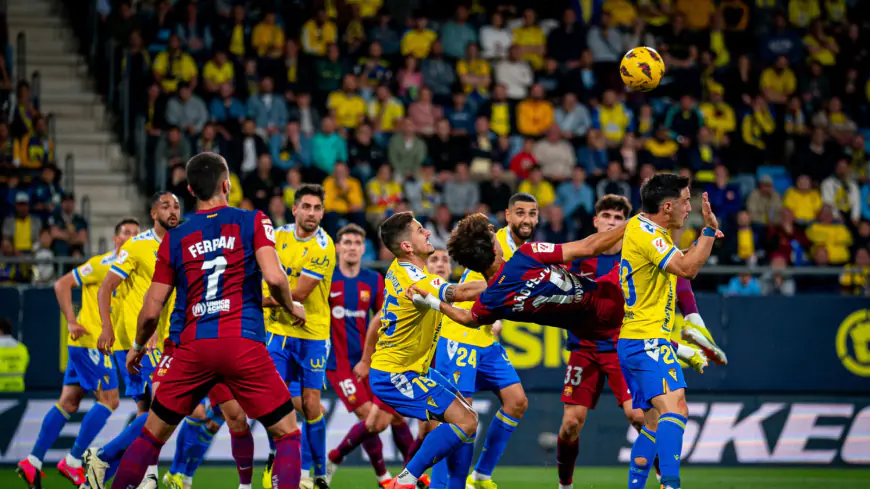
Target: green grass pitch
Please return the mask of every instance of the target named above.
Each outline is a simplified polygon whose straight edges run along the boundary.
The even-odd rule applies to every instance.
[[[867,489],[870,485],[870,469],[786,468],[708,468],[690,467],[683,470],[683,484],[684,488],[741,489]],[[540,468],[534,467],[505,467],[496,469],[495,480],[501,489],[554,489],[558,488],[555,467]],[[616,467],[578,467],[575,476],[575,489],[624,489],[626,485],[626,468]],[[194,481],[193,489],[236,489],[238,483],[235,468],[220,466],[204,466],[198,471]],[[331,487],[335,489],[379,489],[369,467],[349,467],[340,469],[333,480]],[[15,474],[12,468],[6,467],[0,470],[0,489],[25,489],[26,485]],[[44,489],[73,489],[72,485],[49,467],[43,485]],[[253,488],[259,489],[261,473],[258,469],[255,473]],[[659,488],[652,476],[646,488],[652,489]],[[399,471],[393,468],[391,473],[395,474]]]

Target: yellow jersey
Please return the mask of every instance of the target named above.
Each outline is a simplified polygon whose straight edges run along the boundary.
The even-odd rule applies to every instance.
[[[151,284],[156,262],[157,252],[161,241],[151,228],[130,239],[123,244],[109,270],[123,279],[116,297],[119,301],[118,319],[114,320],[115,312],[114,306],[112,313],[118,349],[126,350],[131,348],[136,335],[138,316],[143,306],[145,295]],[[162,311],[157,330],[158,338],[158,347],[162,352],[163,343],[168,335],[170,317],[175,301],[175,291],[172,295]]]
[[[449,284],[440,277],[431,274],[424,268],[419,268],[412,264],[394,260],[389,269],[385,278],[384,302],[380,314],[381,325],[379,329],[376,349],[372,357],[371,368],[385,372],[396,373],[415,372],[423,375],[428,371],[440,334],[442,312],[426,308],[417,308],[405,295],[405,291],[413,284],[419,288],[442,299]]]
[[[674,326],[677,276],[669,273],[665,270],[668,263],[673,257],[683,252],[676,248],[668,231],[654,223],[640,214],[630,219],[626,226],[619,272],[620,285],[625,299],[625,315],[619,339],[669,339]]]
[[[336,255],[333,241],[321,227],[311,236],[302,240],[296,236],[296,224],[289,224],[275,230],[276,246],[280,261],[287,275],[291,290],[296,288],[300,276],[304,275],[319,281],[303,303],[306,313],[306,324],[302,327],[292,326],[293,319],[287,311],[279,307],[271,308],[265,319],[266,330],[274,334],[290,337],[317,340],[329,340],[331,310],[328,303],[333,272],[336,264]],[[263,288],[264,297],[270,297],[268,288],[264,281]]]
[[[495,338],[492,332],[492,325],[484,325],[477,328],[468,328],[447,317],[443,317],[441,335],[446,339],[481,347],[486,347],[495,343]],[[509,227],[504,227],[497,232],[496,236],[502,249],[504,260],[510,260],[517,247],[510,233]],[[482,274],[467,269],[463,274],[460,283],[464,283],[479,280],[486,280]],[[475,301],[453,303],[453,306],[470,311]]]
[[[67,345],[88,348],[96,348],[98,339],[101,333],[101,320],[98,305],[98,291],[103,281],[116,258],[115,250],[107,253],[93,257],[72,271],[73,277],[77,286],[82,287],[81,306],[76,321],[89,332],[76,340],[68,337]],[[114,309],[116,300],[113,296],[112,305]]]

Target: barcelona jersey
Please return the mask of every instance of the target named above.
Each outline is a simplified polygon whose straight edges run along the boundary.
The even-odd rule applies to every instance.
[[[570,268],[571,272],[587,278],[598,279],[607,275],[616,268],[621,258],[621,252],[613,254],[604,254],[594,257],[581,258],[572,262]],[[621,321],[620,321],[610,330],[612,338],[594,340],[587,338],[580,338],[572,331],[568,331],[568,350],[573,351],[581,349],[587,350],[591,349],[603,352],[615,352]],[[620,305],[620,313],[623,306]],[[598,336],[608,336],[604,334]]]
[[[350,371],[361,360],[368,325],[374,313],[379,313],[384,301],[384,278],[377,272],[363,267],[355,277],[346,277],[337,266],[333,274],[329,298],[329,304],[331,308],[331,344],[326,370]]]

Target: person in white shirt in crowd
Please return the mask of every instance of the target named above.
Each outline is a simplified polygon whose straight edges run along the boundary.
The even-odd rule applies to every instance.
[[[482,50],[481,56],[486,59],[492,61],[498,61],[506,58],[508,54],[508,50],[512,44],[513,39],[511,30],[506,28],[503,15],[499,12],[494,12],[491,18],[491,24],[481,28],[479,38],[480,43]]]
[[[534,82],[534,75],[528,62],[520,58],[518,46],[512,45],[509,49],[508,58],[497,63],[495,69],[495,79],[497,83],[502,84],[506,87],[507,95],[508,99],[517,102],[526,98],[528,94],[529,89]]]
[[[821,194],[823,203],[831,206],[834,212],[835,219],[851,220],[856,225],[860,220],[861,209],[859,188],[852,174],[849,159],[842,158],[837,161],[834,174],[823,180],[820,187]]]

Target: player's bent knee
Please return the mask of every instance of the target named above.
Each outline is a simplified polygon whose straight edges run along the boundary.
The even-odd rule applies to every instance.
[[[194,410],[189,416],[190,417],[199,421],[205,421],[207,418],[207,414],[205,406],[199,403]]]
[[[503,408],[509,415],[515,418],[521,418],[527,410],[528,406],[528,398],[524,395],[515,399],[506,400],[505,404]]]
[[[372,409],[372,402],[367,402],[362,405],[358,407],[354,410],[354,414],[356,415],[358,419],[363,420],[367,420]]]

